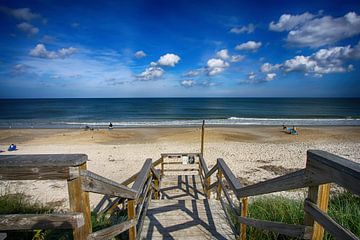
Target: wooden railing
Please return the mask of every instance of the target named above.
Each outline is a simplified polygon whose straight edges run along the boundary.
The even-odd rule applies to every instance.
[[[18,214],[0,215],[0,231],[19,230],[48,229],[72,229],[74,240],[95,239],[109,239],[120,234],[129,229],[129,239],[137,239],[141,230],[149,203],[151,198],[159,198],[160,180],[160,172],[153,167],[161,163],[161,159],[153,163],[151,159],[147,159],[139,172],[120,184],[89,171],[86,167],[87,155],[81,154],[43,154],[41,155],[10,155],[0,156],[0,180],[66,180],[68,183],[68,188],[70,209],[71,213],[35,214]],[[114,210],[118,204],[122,203],[126,205],[128,218],[126,221],[92,233],[91,216],[89,200],[89,192],[104,194],[106,198],[117,197],[107,208],[101,210],[105,212]],[[134,182],[131,188],[126,185]]]
[[[235,215],[236,221],[240,225],[239,239],[246,240],[246,226],[274,232],[293,237],[299,237],[305,239],[322,239],[324,235],[324,229],[330,233],[335,239],[360,239],[337,223],[326,213],[328,205],[329,197],[330,183],[335,183],[341,186],[355,194],[360,195],[360,164],[351,161],[324,151],[314,150],[308,150],[307,155],[306,168],[289,174],[272,179],[252,185],[244,187],[235,176],[229,168],[223,159],[217,159],[216,165],[210,170],[208,169],[205,161],[202,155],[200,157],[200,167],[199,172],[203,182],[204,190],[210,198],[210,190],[216,187],[216,199],[220,200],[226,214],[232,212],[230,218]],[[304,202],[304,225],[295,225],[256,219],[247,218],[248,201],[248,197],[253,196],[276,192],[302,188],[308,187],[308,196]],[[212,175],[216,173],[217,179],[212,185],[210,181]],[[236,204],[231,197],[231,191],[237,202]],[[225,181],[230,188],[225,187]],[[232,229],[236,229],[234,224]],[[224,193],[224,197],[220,196]]]

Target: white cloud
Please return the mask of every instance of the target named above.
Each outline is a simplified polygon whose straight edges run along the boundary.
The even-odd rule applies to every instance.
[[[135,57],[139,59],[144,57],[148,55],[142,50],[139,51],[137,51],[134,55]]]
[[[245,33],[250,33],[254,32],[255,28],[256,27],[252,24],[248,24],[250,25],[244,26],[231,28],[230,31],[232,33],[238,34]]]
[[[261,42],[249,41],[248,42],[240,44],[235,47],[236,50],[248,50],[255,51],[260,48],[262,44]]]
[[[338,73],[345,72],[353,70],[353,64],[346,65],[349,60],[354,60],[360,58],[360,41],[353,49],[350,45],[343,47],[334,47],[326,49],[321,49],[309,56],[296,56],[293,58],[285,61],[283,65],[285,72],[300,71],[304,72],[306,74],[312,74],[315,76],[322,76],[322,74],[334,73]]]
[[[32,12],[31,9],[27,8],[23,8],[13,9],[5,7],[0,7],[0,11],[4,12],[11,15],[16,18],[20,20],[30,21],[36,18],[39,18],[40,16],[41,15]]]
[[[180,85],[186,88],[188,88],[192,87],[196,85],[196,82],[193,80],[184,80],[180,82]]]
[[[162,68],[158,67],[148,67],[150,68],[146,68],[142,73],[137,76],[137,79],[143,81],[147,81],[154,80],[163,76],[164,72],[164,70]]]
[[[160,57],[160,58],[157,63],[160,65],[165,66],[169,66],[173,67],[179,62],[181,58],[178,55],[170,53],[168,53],[164,55]]]
[[[279,32],[288,30],[286,31],[288,31],[302,24],[303,24],[316,17],[316,16],[307,12],[304,13],[299,15],[297,15],[283,14],[279,19],[278,23],[272,22],[269,25],[269,29],[273,31],[277,31]]]
[[[207,68],[208,74],[209,76],[213,76],[218,74],[222,72],[228,67],[229,67],[229,64],[221,59],[217,59],[214,58],[210,59],[209,59],[207,63]]]
[[[360,16],[354,12],[350,12],[341,17],[335,18],[331,16],[317,16],[307,13],[299,15],[292,15],[286,14],[281,16],[278,23],[271,22],[269,28],[275,31],[289,31],[286,40],[291,45],[303,47],[305,46],[313,48],[335,43],[335,42],[360,34]]]
[[[63,48],[57,51],[48,51],[45,46],[44,44],[37,44],[35,48],[31,50],[30,49],[29,55],[33,57],[44,58],[48,59],[63,58],[69,57],[77,51],[77,49],[73,47],[67,48]]]
[[[233,55],[232,57],[231,55],[230,62],[234,63],[239,62],[245,59],[245,56],[243,55]]]
[[[205,69],[200,68],[202,69],[191,70],[184,74],[182,75],[185,77],[194,77],[198,76],[205,71],[203,70]]]
[[[20,30],[26,33],[31,36],[37,34],[39,31],[39,29],[30,24],[26,22],[23,22],[19,24],[18,23],[17,28]]]
[[[277,64],[273,65],[269,63],[265,63],[261,66],[260,70],[261,72],[266,73],[272,72],[278,70],[281,66],[281,64]]]
[[[266,76],[265,80],[270,81],[271,81],[275,78],[277,74],[275,73],[267,73]]]
[[[216,56],[224,60],[226,60],[230,58],[229,54],[227,49],[223,49],[219,51],[216,53]]]

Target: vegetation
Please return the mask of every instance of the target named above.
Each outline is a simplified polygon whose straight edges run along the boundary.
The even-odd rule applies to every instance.
[[[277,196],[271,197],[257,197],[249,204],[248,217],[258,219],[281,222],[291,224],[303,224],[304,219],[303,200],[301,199],[293,199]],[[340,224],[344,227],[348,229],[360,238],[360,197],[348,192],[342,192],[331,196],[329,206],[328,214]],[[248,239],[266,239],[270,240],[275,239],[295,239],[289,237],[280,235],[275,233],[256,229],[252,227],[247,227],[247,233]],[[324,239],[328,240],[333,239],[331,235],[326,232]]]

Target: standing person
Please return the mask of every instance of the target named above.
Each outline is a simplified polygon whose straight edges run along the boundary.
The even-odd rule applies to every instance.
[[[108,128],[111,129],[113,128],[113,125],[110,121],[109,126]]]

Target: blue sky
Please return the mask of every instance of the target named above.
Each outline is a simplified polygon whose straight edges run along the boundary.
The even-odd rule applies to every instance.
[[[360,3],[355,1],[253,1],[80,1],[0,1],[0,98],[75,97],[360,97]]]

